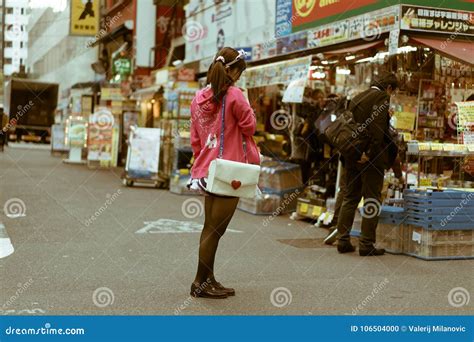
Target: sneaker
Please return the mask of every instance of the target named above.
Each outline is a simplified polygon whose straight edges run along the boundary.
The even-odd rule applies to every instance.
[[[338,233],[337,228],[334,228],[326,237],[324,240],[324,243],[328,245],[333,245],[337,240],[337,235]]]

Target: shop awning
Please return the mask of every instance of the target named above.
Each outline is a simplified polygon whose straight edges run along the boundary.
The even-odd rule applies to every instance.
[[[467,64],[474,65],[474,43],[469,41],[456,41],[445,39],[421,38],[411,38],[414,42],[436,50],[441,54],[446,56],[446,57],[454,59]]]
[[[132,93],[131,98],[135,100],[149,100],[153,98],[155,93],[159,91],[163,86],[161,85],[155,85],[145,88],[139,89]]]
[[[383,40],[378,40],[380,41],[369,42],[371,43],[360,44],[355,46],[333,50],[327,51],[323,53],[325,54],[329,54],[333,55],[340,54],[344,54],[355,53],[359,51],[370,49],[380,45],[383,45]]]

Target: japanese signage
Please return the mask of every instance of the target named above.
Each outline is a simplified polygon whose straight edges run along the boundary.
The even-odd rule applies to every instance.
[[[309,67],[311,63],[311,56],[304,57],[290,60],[289,61],[279,62],[247,69],[246,74],[247,87],[252,88],[277,84],[286,84],[286,85],[295,80],[302,79],[306,79],[308,77]]]
[[[399,20],[399,6],[393,6],[369,13],[318,27],[317,29],[308,30],[308,47],[311,48],[326,46],[360,38],[370,42],[380,38],[381,34],[397,28]]]
[[[474,35],[474,12],[463,11],[412,6],[402,6],[402,13],[401,28],[409,30],[428,31],[446,33],[454,33],[464,35]]]
[[[360,9],[369,5],[376,4],[380,1],[374,0],[362,0],[354,1],[332,0],[309,0],[305,1],[297,0],[293,0],[293,4],[292,9],[294,16],[293,15],[292,28],[293,32],[321,25],[321,24],[333,22],[341,19],[345,19],[360,13]],[[378,8],[386,6],[386,4],[378,7]]]
[[[101,108],[89,118],[88,133],[88,154],[87,159],[90,161],[112,161],[112,148],[114,117],[109,109],[105,108]]]
[[[113,61],[113,74],[126,75],[130,74],[131,72],[131,60],[128,58],[119,58]]]
[[[99,4],[99,0],[71,0],[71,5],[70,32],[71,35],[86,36],[94,36],[98,33],[99,27],[99,19],[100,15]]]
[[[365,13],[369,13],[393,6],[424,6],[428,5],[435,8],[449,7],[452,10],[468,11],[472,8],[474,1],[470,0],[432,1],[422,0],[360,0],[356,1],[340,0],[291,0],[291,8],[289,8],[288,0],[276,0],[275,25],[275,37],[280,37],[290,33],[318,27],[357,16]]]
[[[276,0],[276,7],[275,30],[275,37],[281,37],[292,33],[292,0]]]

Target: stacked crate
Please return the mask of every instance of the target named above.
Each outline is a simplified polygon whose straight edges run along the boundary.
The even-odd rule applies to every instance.
[[[276,215],[293,211],[296,209],[297,196],[302,192],[302,180],[301,169],[299,165],[273,160],[266,160],[261,162],[261,171],[259,181],[259,187],[262,192],[261,196],[249,199],[245,198],[241,198],[238,205],[238,209],[254,214],[267,215],[271,214]]]
[[[388,253],[395,254],[399,254],[403,253],[403,245],[406,215],[404,208],[389,206],[381,206],[376,233],[376,241],[377,247],[385,249]],[[351,232],[351,236],[360,237],[360,231],[363,209],[364,208],[360,208],[356,215]]]
[[[395,254],[399,254],[403,253],[403,240],[405,233],[405,226],[406,214],[404,208],[389,206],[382,206],[376,232],[376,236],[377,246],[385,249],[388,253]]]
[[[405,209],[407,213],[406,229],[403,235],[404,253],[426,260],[447,259],[465,259],[474,257],[474,192],[451,190],[440,191],[424,190],[406,190],[404,194],[405,202]]]

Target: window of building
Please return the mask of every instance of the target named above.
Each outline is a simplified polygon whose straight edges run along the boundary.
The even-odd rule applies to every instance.
[[[5,58],[4,61],[5,64],[12,64],[12,59],[10,58]]]
[[[5,41],[5,48],[9,48],[13,46],[13,45],[12,41]]]
[[[7,7],[6,10],[6,14],[13,14],[13,8],[11,7]]]

